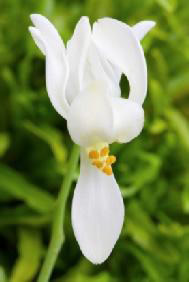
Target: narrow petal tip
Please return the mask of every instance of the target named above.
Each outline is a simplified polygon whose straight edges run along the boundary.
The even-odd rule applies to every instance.
[[[33,31],[34,27],[30,26],[29,25],[28,29],[30,32],[31,34]]]
[[[42,37],[39,30],[37,28],[30,26],[28,29],[31,34],[32,37],[34,41],[43,54],[46,55],[46,51],[44,42],[43,41]]]
[[[88,16],[82,16],[80,19],[80,21],[84,21],[89,22],[89,20]]]
[[[31,21],[35,24],[35,22],[39,19],[44,18],[46,18],[39,14],[31,14],[30,17]]]
[[[138,23],[133,26],[132,27],[132,31],[133,31],[135,36],[138,40],[142,40],[144,37],[156,24],[154,21],[146,20],[147,21],[142,21]]]
[[[39,14],[31,14],[30,17],[31,20],[34,25],[35,20],[38,15]]]
[[[156,22],[154,21],[148,20],[150,21],[143,21],[148,25],[149,29],[149,30],[153,28],[156,24]]]
[[[29,26],[28,28],[29,32],[33,35],[34,34],[39,34],[39,30],[36,28],[32,26]]]

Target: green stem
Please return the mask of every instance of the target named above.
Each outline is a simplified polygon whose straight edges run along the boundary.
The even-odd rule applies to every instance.
[[[68,197],[73,179],[75,170],[78,162],[79,156],[79,147],[76,145],[74,145],[72,151],[70,159],[68,166],[68,171],[65,177],[58,196],[56,208],[52,225],[52,234],[50,242],[44,262],[38,278],[37,282],[48,282],[50,278],[52,272],[59,252],[63,244],[64,240],[64,235],[63,228],[65,213],[65,209]]]

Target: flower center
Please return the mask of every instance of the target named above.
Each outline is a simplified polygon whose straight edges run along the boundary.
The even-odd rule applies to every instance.
[[[88,156],[92,164],[93,165],[107,175],[112,175],[112,164],[116,162],[116,157],[113,155],[109,155],[109,149],[108,145],[106,145],[102,144],[102,145],[91,148],[88,148],[87,153],[88,151]]]

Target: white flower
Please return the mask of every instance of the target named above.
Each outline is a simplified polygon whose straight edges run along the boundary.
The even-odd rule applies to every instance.
[[[80,175],[75,189],[72,206],[72,222],[75,235],[82,252],[91,262],[96,264],[101,263],[109,256],[120,234],[122,228],[124,215],[124,206],[120,191],[113,174],[111,165],[115,162],[116,158],[110,155],[108,145],[114,142],[126,143],[130,141],[140,133],[143,127],[144,115],[142,104],[145,98],[147,87],[147,72],[145,58],[139,41],[155,24],[151,21],[143,21],[131,27],[124,23],[110,18],[104,18],[97,21],[93,26],[92,31],[87,17],[82,17],[76,26],[73,36],[65,48],[64,44],[55,28],[45,17],[37,14],[30,16],[35,27],[29,28],[33,38],[39,48],[46,57],[46,85],[49,97],[54,107],[60,115],[66,119],[69,132],[73,141],[81,146],[81,162]],[[119,84],[122,73],[127,76],[130,87],[129,99],[121,99]]]

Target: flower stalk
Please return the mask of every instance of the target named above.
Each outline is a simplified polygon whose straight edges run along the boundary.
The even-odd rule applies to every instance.
[[[52,225],[51,239],[50,242],[45,259],[44,260],[37,282],[48,282],[50,278],[52,272],[58,255],[61,248],[64,242],[64,237],[65,239],[63,228],[64,221],[65,215],[65,209],[70,190],[74,175],[77,165],[79,157],[79,147],[76,145],[74,145],[71,154],[68,166],[68,171],[63,181],[58,197],[54,210],[54,215]]]

